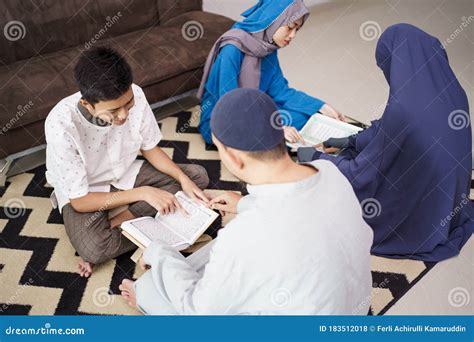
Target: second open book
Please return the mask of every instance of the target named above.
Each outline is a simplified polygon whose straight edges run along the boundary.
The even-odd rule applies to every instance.
[[[293,149],[301,147],[313,146],[321,143],[331,138],[341,138],[350,136],[356,134],[362,130],[362,128],[349,124],[321,114],[315,114],[307,122],[300,132],[305,142],[304,144],[300,143],[287,143],[287,145]]]
[[[185,249],[194,243],[207,229],[215,220],[219,216],[217,213],[201,204],[192,200],[181,191],[175,194],[177,199],[186,211],[187,214],[181,210],[177,210],[174,214],[162,215],[159,213],[154,217],[144,217],[124,222],[121,226],[123,234],[139,247],[144,249],[155,240],[159,240],[174,247],[178,250]]]

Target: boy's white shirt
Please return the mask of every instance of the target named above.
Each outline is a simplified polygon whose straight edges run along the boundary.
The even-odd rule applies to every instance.
[[[335,314],[343,315],[350,314],[367,315],[370,305],[372,282],[370,263],[370,250],[373,239],[372,230],[363,219],[361,207],[349,182],[332,162],[320,160],[311,163],[320,172],[305,180],[294,183],[248,186],[249,194],[239,201],[237,217],[221,230],[210,251],[210,257],[202,272],[175,250],[158,242],[152,243],[144,252],[144,261],[152,267],[136,284],[138,306],[149,314]]]
[[[45,123],[45,132],[47,145],[46,154],[46,177],[49,184],[54,187],[59,210],[72,199],[82,197],[91,192],[110,192],[110,185],[122,190],[132,189],[143,161],[136,159],[140,150],[148,150],[156,147],[163,136],[143,91],[139,86],[132,84],[135,105],[130,109],[127,121],[122,126],[114,125],[102,127],[89,122],[79,111],[77,106],[81,96],[80,91],[62,100],[50,111]]]

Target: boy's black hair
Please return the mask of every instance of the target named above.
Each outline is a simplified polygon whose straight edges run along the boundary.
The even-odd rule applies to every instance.
[[[84,99],[93,105],[101,101],[107,101],[114,100],[118,98],[128,91],[133,81],[133,77],[131,68],[127,61],[116,51],[108,47],[95,47],[82,53],[74,69],[74,74],[75,80]]]

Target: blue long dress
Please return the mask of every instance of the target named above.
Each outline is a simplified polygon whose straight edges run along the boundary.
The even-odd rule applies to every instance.
[[[440,261],[456,255],[471,236],[474,228],[474,204],[469,199],[471,176],[472,145],[468,101],[465,93],[450,67],[446,53],[439,41],[416,27],[406,24],[390,26],[382,35],[377,46],[376,59],[390,86],[390,95],[386,109],[381,119],[374,122],[370,128],[351,138],[349,149],[338,156],[323,154],[318,157],[334,162],[351,183],[361,203],[366,220],[374,232],[373,254],[397,258],[408,258],[429,261]]]
[[[275,51],[261,60],[261,73],[259,89],[271,96],[280,110],[285,111],[282,115],[289,115],[289,118],[285,118],[294,128],[301,129],[308,120],[310,116],[318,112],[324,104],[324,102],[301,91],[289,87],[288,82],[283,75],[278,59],[278,53]],[[238,81],[244,54],[243,52],[233,45],[225,45],[220,51],[211,69],[201,101],[201,115],[199,128],[205,141],[211,144],[210,117],[217,100],[229,91],[239,87]],[[250,15],[243,13],[246,17],[244,21],[235,24],[234,28],[242,29],[248,32],[256,32],[266,29],[282,12],[292,1],[281,1],[280,6],[266,2],[261,1],[261,5],[247,11]]]

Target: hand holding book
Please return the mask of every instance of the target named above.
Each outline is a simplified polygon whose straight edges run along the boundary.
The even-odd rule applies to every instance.
[[[218,216],[218,214],[204,205],[195,201],[188,197],[185,193],[180,191],[174,196],[184,210],[177,210],[173,213],[162,215],[159,211],[155,218],[151,217],[143,217],[128,221],[122,223],[121,227],[124,235],[141,248],[145,248],[152,242],[158,240],[174,247],[178,250],[185,249],[194,243],[214,221]]]
[[[319,111],[322,114],[340,121],[345,122],[346,120],[345,116],[334,108],[328,104],[324,104]]]
[[[316,149],[325,153],[330,154],[334,154],[338,153],[349,146],[349,137],[344,137],[342,138],[330,138],[322,143],[315,146]]]
[[[205,205],[209,205],[209,200],[206,195],[190,178],[186,176],[182,179],[180,179],[181,189],[182,187],[183,191],[189,198]]]
[[[302,147],[316,147],[331,138],[341,138],[348,137],[361,131],[362,128],[349,124],[321,114],[316,114],[311,117],[303,128],[299,133],[303,139],[303,142],[293,143],[287,143],[288,146],[294,149]]]
[[[289,126],[284,126],[283,128],[285,139],[287,142],[292,143],[304,143],[304,139],[301,135],[296,128]]]

